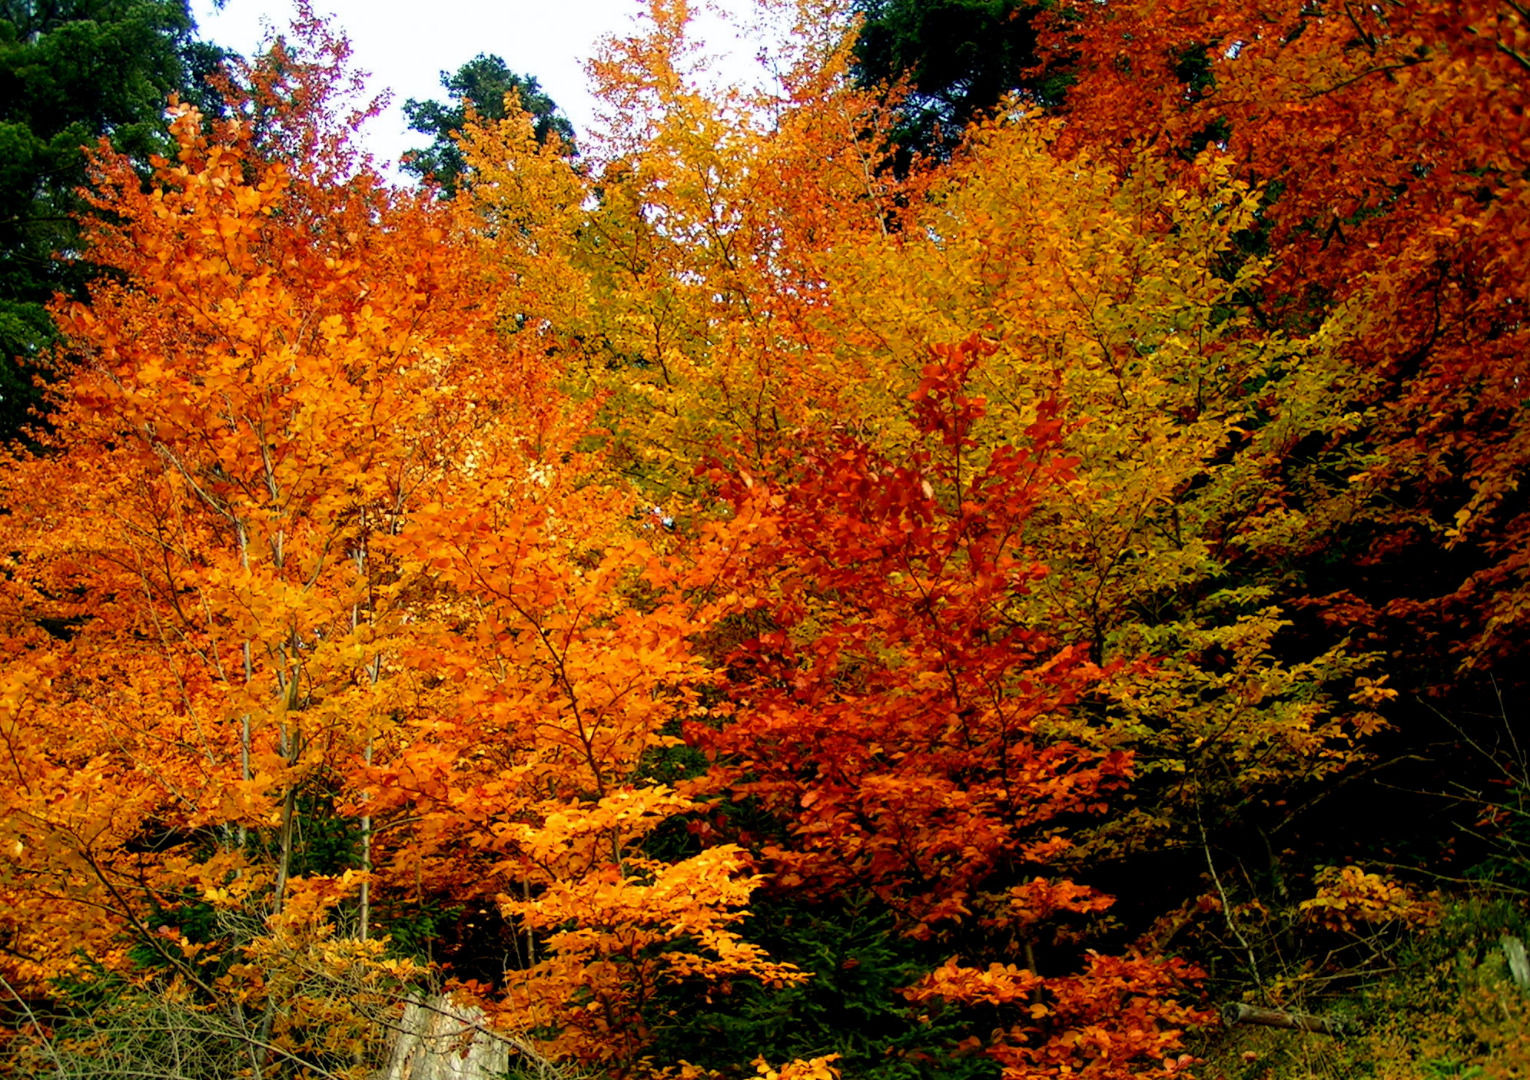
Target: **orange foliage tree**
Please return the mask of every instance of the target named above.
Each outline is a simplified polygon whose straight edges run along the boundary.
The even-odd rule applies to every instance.
[[[688,579],[727,553],[707,548],[672,566],[624,493],[579,448],[592,408],[566,399],[536,345],[503,334],[490,304],[505,278],[454,211],[421,194],[392,191],[347,156],[331,122],[342,47],[310,19],[294,48],[278,43],[228,117],[211,125],[181,106],[171,126],[179,151],[144,185],[124,158],[98,151],[91,256],[115,271],[89,302],[60,312],[77,357],[61,372],[55,430],[6,468],[5,844],[6,979],[18,995],[47,993],[91,971],[150,982],[213,1011],[250,1068],[363,1069],[385,1026],[343,1046],[352,983],[298,993],[291,972],[356,970],[385,1010],[423,969],[387,955],[387,931],[413,907],[487,899],[514,921],[528,948],[494,993],[507,1023],[551,1033],[543,1051],[625,1071],[647,1046],[646,1005],[658,980],[801,979],[741,939],[733,926],[755,882],[738,850],[724,845],[673,863],[644,854],[643,837],[690,805],[686,796],[641,777],[644,753],[671,740],[662,730],[696,711],[690,636],[709,611],[688,599]]]

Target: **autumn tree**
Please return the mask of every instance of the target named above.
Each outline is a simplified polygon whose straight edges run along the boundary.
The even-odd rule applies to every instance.
[[[690,36],[685,4],[658,4],[642,32],[610,41],[592,67],[607,105],[607,135],[592,134],[582,171],[559,165],[539,149],[522,119],[474,129],[468,155],[476,176],[470,192],[491,231],[497,256],[527,283],[503,318],[559,354],[581,394],[602,394],[611,452],[620,467],[658,497],[692,488],[695,465],[714,451],[717,438],[757,450],[784,439],[807,417],[832,415],[842,383],[833,368],[820,370],[820,310],[827,296],[825,253],[860,236],[884,233],[918,182],[882,176],[883,131],[890,122],[873,95],[855,89],[848,77],[849,45],[825,5],[806,4],[793,15],[797,28],[773,63],[780,83],[756,95],[708,87]]]
[[[466,286],[461,267],[427,241],[444,233],[423,207],[389,197],[368,172],[334,180],[333,77],[344,47],[318,38],[314,51],[279,50],[253,67],[247,93],[209,136],[195,110],[178,108],[175,159],[155,159],[156,183],[146,190],[130,160],[103,147],[96,156],[99,216],[89,230],[91,258],[115,273],[59,316],[82,360],[60,378],[57,433],[38,454],[13,462],[6,479],[14,552],[8,577],[11,779],[7,821],[16,832],[7,879],[14,985],[41,987],[78,969],[81,955],[119,972],[143,963],[230,1012],[258,1070],[289,1036],[275,968],[259,957],[294,934],[324,934],[324,914],[360,889],[355,938],[369,950],[366,816],[340,829],[339,856],[323,854],[326,825],[314,811],[343,788],[342,773],[387,729],[404,683],[384,676],[384,651],[397,620],[383,594],[391,573],[384,549],[413,493],[438,469],[439,416],[451,369],[428,342],[460,339],[472,323],[448,297]],[[256,139],[297,150],[282,161],[256,154]]]
[[[1224,275],[1251,258],[1269,266],[1256,286],[1231,297],[1232,306],[1262,328],[1296,336],[1347,309],[1355,329],[1336,345],[1341,382],[1354,401],[1355,423],[1341,438],[1343,464],[1325,469],[1313,456],[1314,442],[1295,442],[1270,478],[1271,497],[1303,509],[1311,525],[1276,564],[1278,587],[1312,639],[1340,633],[1385,656],[1390,685],[1363,690],[1394,724],[1377,745],[1385,790],[1358,783],[1335,787],[1323,810],[1354,839],[1356,853],[1384,859],[1399,828],[1410,828],[1442,851],[1484,818],[1474,806],[1503,799],[1481,778],[1521,775],[1514,756],[1502,754],[1523,699],[1524,515],[1517,475],[1522,472],[1525,168],[1522,124],[1527,22],[1515,6],[1419,4],[1376,7],[1284,5],[1254,13],[1210,5],[1068,6],[1051,26],[1052,49],[1079,62],[1063,143],[1115,161],[1153,145],[1179,173],[1203,145],[1220,145],[1243,177],[1265,191],[1257,216],[1225,261]],[[1474,849],[1484,856],[1497,844],[1490,829]]]
[[[1515,6],[1425,4],[1317,9],[1294,4],[1253,15],[1208,5],[1078,8],[1055,34],[1083,59],[1078,92],[1070,97],[1069,139],[1114,154],[1126,138],[1178,154],[1213,129],[1246,176],[1268,186],[1256,246],[1273,257],[1265,283],[1239,297],[1242,307],[1267,326],[1298,329],[1347,303],[1364,307],[1371,317],[1343,350],[1371,413],[1356,443],[1372,455],[1365,465],[1302,493],[1302,499],[1353,502],[1340,527],[1312,533],[1313,549],[1333,544],[1353,553],[1358,573],[1313,584],[1332,620],[1369,627],[1382,639],[1476,671],[1517,655],[1522,612],[1523,514],[1510,490],[1521,461],[1513,418],[1523,409],[1523,243],[1525,138],[1518,126],[1529,25]],[[1190,59],[1201,73],[1191,94],[1182,88]]]
[[[735,718],[718,732],[697,724],[690,737],[717,759],[712,779],[735,799],[748,798],[784,824],[784,837],[761,845],[776,891],[821,899],[864,889],[899,915],[897,931],[957,954],[902,992],[910,1002],[996,1009],[1001,1025],[988,1040],[970,1036],[1015,1077],[1055,1076],[1080,1068],[1105,1076],[1171,1075],[1190,1060],[1177,1055],[1184,1026],[1205,1019],[1176,1000],[1196,972],[1158,957],[1088,955],[1083,974],[1042,978],[1036,961],[1070,939],[1058,919],[1109,909],[1111,898],[1069,877],[1070,823],[1102,812],[1132,775],[1130,750],[1090,748],[1064,735],[1071,712],[1109,677],[1081,645],[1054,638],[1046,619],[1024,601],[1050,573],[1026,540],[1025,521],[1044,507],[1046,490],[1070,482],[1077,461],[1061,451],[1067,422],[1054,398],[1013,441],[985,447],[977,434],[989,406],[969,378],[995,346],[973,338],[957,346],[934,346],[909,401],[910,443],[882,453],[847,435],[802,447],[778,484],[717,472],[737,507],[731,526],[751,539],[728,583],[751,624],[764,627],[729,659]]]
[[[539,1031],[549,1053],[623,1072],[637,1066],[650,1036],[647,1001],[659,980],[796,979],[732,929],[755,882],[739,850],[722,845],[677,862],[646,856],[641,839],[690,804],[686,796],[642,778],[638,765],[668,724],[694,713],[692,626],[703,618],[683,582],[725,551],[671,569],[621,493],[580,450],[591,409],[561,395],[539,349],[506,340],[482,297],[500,292],[500,273],[450,204],[388,189],[347,150],[343,43],[309,17],[248,70],[247,88],[209,133],[194,109],[177,106],[175,158],[158,160],[147,188],[128,159],[102,147],[89,253],[116,276],[60,313],[80,362],[61,373],[55,435],[7,467],[6,844],[6,982],[20,994],[59,994],[71,980],[121,978],[208,1013],[255,1074],[300,1066],[333,1074],[365,1070],[419,965],[389,952],[387,932],[419,905],[484,900],[501,910],[525,952],[481,991],[508,1025]],[[311,980],[312,968],[355,978]]]

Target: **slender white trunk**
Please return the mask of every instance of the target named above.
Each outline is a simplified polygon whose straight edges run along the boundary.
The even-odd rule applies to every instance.
[[[250,714],[246,713],[241,718],[240,743],[241,765],[241,778],[247,786],[251,780],[251,745],[252,735]],[[245,640],[242,645],[243,672],[246,691],[253,679],[253,669],[252,646],[250,640]],[[247,533],[242,522],[235,521],[242,570],[248,572],[249,566]],[[241,851],[247,850],[248,838],[247,826],[241,823],[238,829],[239,842]]]
[[[359,894],[359,939],[365,941],[369,939],[370,909],[370,872],[372,868],[372,816],[367,812],[360,819],[361,845],[361,869],[364,875]],[[366,523],[363,515],[361,543],[354,555],[358,573],[364,580],[367,574]],[[381,657],[379,653],[366,667],[369,687],[374,690],[380,678]],[[375,738],[369,732],[362,755],[365,763],[369,768],[373,761]],[[352,621],[354,634],[359,631],[361,620],[360,603],[353,605]],[[373,614],[369,591],[366,615],[371,618]],[[361,800],[366,803],[369,797],[363,792]]]
[[[370,902],[370,881],[368,876],[362,880],[359,901],[359,938],[363,941],[368,940],[369,934]],[[369,813],[361,818],[361,868],[364,874],[369,875],[372,868],[371,857],[371,828],[372,820]],[[369,736],[364,752],[364,760],[369,767],[372,763],[373,749],[373,741]]]

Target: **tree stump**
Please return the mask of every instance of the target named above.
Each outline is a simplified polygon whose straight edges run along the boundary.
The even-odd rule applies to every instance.
[[[529,1057],[532,1073],[556,1075],[557,1069],[515,1038],[489,1029],[481,1009],[455,1004],[445,995],[433,995],[427,998],[408,1001],[404,1009],[388,1066],[375,1080],[499,1080],[507,1074],[512,1057]]]
[[[1507,960],[1511,977],[1517,986],[1523,991],[1530,992],[1530,958],[1528,958],[1524,941],[1514,935],[1504,935],[1500,942],[1500,946]]]

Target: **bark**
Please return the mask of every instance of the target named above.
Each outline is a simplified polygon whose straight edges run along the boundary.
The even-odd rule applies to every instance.
[[[480,1008],[453,1004],[446,995],[436,995],[409,1001],[405,1008],[387,1068],[376,1076],[376,1080],[498,1080],[512,1071],[541,1080],[567,1080],[567,1073],[539,1054],[530,1044],[511,1034],[490,1029]]]

